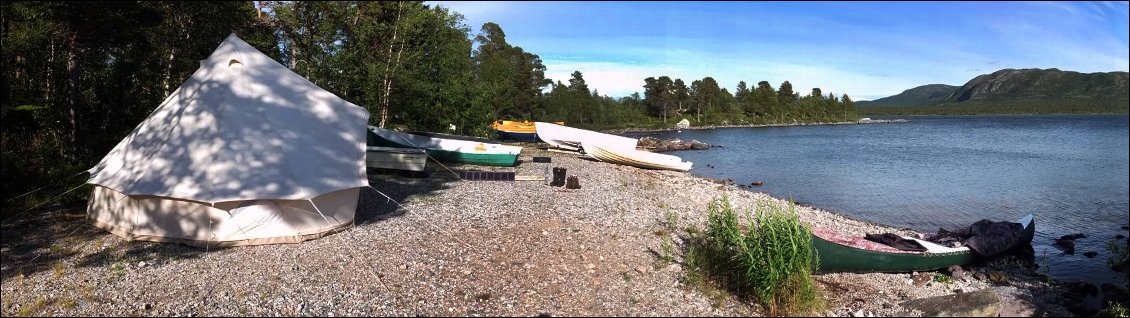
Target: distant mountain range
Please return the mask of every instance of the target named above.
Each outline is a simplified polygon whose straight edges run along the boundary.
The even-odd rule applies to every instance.
[[[1053,69],[1005,69],[973,78],[961,87],[941,84],[931,84],[909,89],[899,94],[871,101],[859,101],[854,104],[860,108],[927,108],[934,109],[957,108],[968,106],[976,106],[978,110],[992,112],[992,107],[999,105],[1008,105],[1015,112],[1016,105],[1038,105],[1042,110],[1037,112],[1046,113],[1049,108],[1061,107],[1070,108],[1075,107],[1070,105],[1086,104],[1088,109],[1100,109],[1103,113],[1108,107],[1113,112],[1125,112],[1126,106],[1130,101],[1128,90],[1128,72],[1083,73]],[[1078,112],[1077,108],[1066,112]]]

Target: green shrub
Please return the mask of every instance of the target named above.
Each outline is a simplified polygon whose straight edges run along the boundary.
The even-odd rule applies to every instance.
[[[1108,264],[1112,270],[1119,271],[1126,271],[1130,266],[1130,247],[1122,241],[1116,239],[1112,239],[1107,242],[1107,250],[1113,254],[1108,259]]]
[[[685,258],[687,263],[700,265],[704,273],[693,272],[697,267],[688,266],[688,277],[704,274],[724,287],[753,297],[772,315],[813,313],[825,306],[811,275],[817,264],[810,231],[799,220],[791,203],[788,209],[766,202],[758,204],[752,213],[747,211],[743,221],[725,196],[718,203],[712,202],[708,208],[708,222],[706,230],[698,235],[690,233],[691,237]]]

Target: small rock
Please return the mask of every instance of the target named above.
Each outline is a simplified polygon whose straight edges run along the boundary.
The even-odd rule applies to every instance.
[[[989,280],[994,283],[1002,284],[1006,284],[1010,283],[1009,277],[1002,272],[998,271],[991,271],[988,275]]]
[[[1075,245],[1074,240],[1060,238],[1062,239],[1056,239],[1053,246],[1061,250],[1066,254],[1073,255],[1075,251]]]
[[[141,268],[143,268],[147,266],[148,265],[145,261],[141,261],[138,263],[138,267]]]
[[[929,282],[931,282],[933,278],[932,274],[926,273],[914,273],[911,278],[914,286],[929,286]]]
[[[988,279],[989,278],[988,275],[982,272],[976,272],[973,274],[973,278],[974,278],[977,280],[983,281]]]
[[[635,271],[642,274],[643,273],[647,273],[648,271],[648,269],[644,266],[637,266],[636,268],[635,266]]]
[[[1075,234],[1071,234],[1062,236],[1060,239],[1063,240],[1074,240],[1088,237],[1085,234],[1081,233],[1077,233]]]
[[[857,311],[852,314],[852,317],[864,317],[866,316],[863,310],[862,309]]]
[[[1091,283],[1081,281],[1072,282],[1066,283],[1067,291],[1065,296],[1080,296],[1085,295],[1094,296],[1098,294],[1099,288],[1095,285]]]
[[[595,268],[595,265],[591,263],[589,263],[584,266],[587,269],[591,269]]]
[[[1120,240],[1125,238],[1126,236],[1119,234],[1115,236],[1115,240],[1116,239]]]
[[[1088,258],[1092,258],[1098,255],[1098,253],[1093,251],[1087,251],[1089,252],[1085,252],[1081,255],[1083,255]]]
[[[575,176],[569,176],[568,178],[567,176],[566,188],[569,189],[580,189],[581,187],[578,178]]]
[[[979,317],[994,317],[1000,312],[1001,304],[1001,298],[997,292],[992,289],[983,289],[973,292],[956,294],[918,299],[904,302],[901,305],[906,308],[918,310],[923,312],[923,316],[935,316],[958,317],[962,316]]]
[[[1104,295],[1103,303],[1113,302],[1114,303],[1124,303],[1130,302],[1130,291],[1125,286],[1121,287],[1114,284],[1108,283],[1103,283],[1100,288]]]
[[[964,278],[965,272],[963,268],[959,265],[951,265],[948,269],[952,278],[955,280],[961,280]]]

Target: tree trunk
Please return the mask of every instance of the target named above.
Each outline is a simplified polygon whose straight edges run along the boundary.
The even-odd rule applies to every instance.
[[[70,145],[70,159],[73,159],[74,151],[76,144],[76,134],[77,128],[76,109],[79,97],[79,89],[80,67],[78,61],[79,49],[77,41],[78,34],[77,31],[71,30],[69,36],[69,44],[67,56],[68,86],[69,94],[68,93],[67,103],[70,128],[68,134]]]
[[[166,65],[162,82],[163,97],[168,97],[171,92],[170,82],[171,78],[171,72],[174,67],[175,59],[178,52],[178,48],[175,44],[171,46]],[[191,33],[187,33],[183,30],[188,30],[191,26],[191,22],[187,22],[177,20],[178,24],[181,30],[183,38],[181,43],[188,43],[191,38]]]
[[[53,89],[53,72],[55,64],[55,36],[49,36],[49,50],[48,62],[45,66],[47,75],[44,81],[45,87],[44,96],[45,106],[50,107],[52,101]]]
[[[400,48],[396,54],[395,67],[393,67],[393,47],[395,47],[398,34],[399,24],[403,9],[403,2],[399,2],[397,18],[394,23],[394,32],[388,48],[388,57],[386,60],[386,64],[384,80],[384,93],[380,103],[380,119],[378,127],[385,128],[388,119],[390,91],[393,81],[392,77],[394,72],[399,65],[400,59],[404,44],[400,43]]]

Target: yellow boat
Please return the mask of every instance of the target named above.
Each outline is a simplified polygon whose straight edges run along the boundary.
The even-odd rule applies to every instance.
[[[522,140],[531,141],[536,141],[537,139],[535,122],[526,121],[520,121],[498,120],[491,125],[492,129],[496,130],[501,140],[502,139]],[[563,125],[563,122],[557,122]]]

